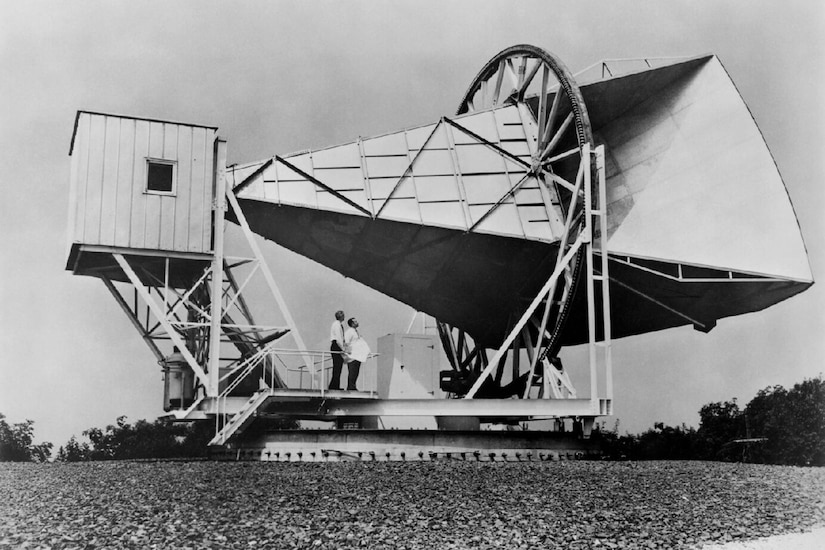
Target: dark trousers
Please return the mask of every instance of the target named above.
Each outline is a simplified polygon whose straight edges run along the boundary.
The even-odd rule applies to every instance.
[[[336,341],[332,341],[330,349],[332,357],[332,375],[330,380],[329,389],[332,390],[340,390],[340,380],[344,361],[342,353],[342,350]]]
[[[352,361],[348,363],[348,379],[347,390],[357,390],[356,385],[357,379],[359,374],[361,362],[357,361]]]

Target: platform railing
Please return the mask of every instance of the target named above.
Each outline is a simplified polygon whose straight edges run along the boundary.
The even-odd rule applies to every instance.
[[[270,365],[277,369],[279,375],[288,389],[315,390],[319,391],[322,397],[326,395],[332,374],[332,351],[281,349],[271,349],[268,354],[271,358]],[[360,392],[367,392],[372,398],[377,390],[377,370],[375,358],[378,354],[371,354],[361,365],[357,385]],[[264,382],[270,388],[275,387],[275,372],[266,368]],[[342,385],[346,383],[348,368],[346,362],[342,369],[341,379]],[[312,373],[302,359],[309,355]]]
[[[230,370],[220,377],[220,384],[226,383],[217,400],[218,431],[221,427],[222,418],[226,415],[228,399],[233,391],[250,376],[254,373],[262,374],[259,379],[259,392],[263,391],[271,395],[277,389],[283,385],[287,389],[318,391],[321,397],[326,397],[332,372],[332,351],[284,349],[265,347],[254,354],[239,362]],[[361,364],[357,385],[360,392],[367,393],[371,398],[377,395],[377,354],[370,354],[367,360]],[[346,362],[342,368],[341,381],[345,386],[348,373],[348,367]],[[263,373],[257,369],[262,366]],[[311,365],[312,371],[306,365]],[[250,396],[250,401],[256,396]]]

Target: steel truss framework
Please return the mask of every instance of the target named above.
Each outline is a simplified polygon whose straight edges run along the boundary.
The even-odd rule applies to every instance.
[[[599,236],[607,235],[604,147],[593,148],[587,112],[575,81],[564,66],[547,52],[530,46],[519,46],[501,52],[478,73],[458,111],[458,120],[442,117],[416,151],[407,150],[408,166],[380,200],[371,195],[368,176],[364,181],[364,205],[348,190],[337,189],[338,183],[326,184],[291,160],[276,157],[243,174],[243,180],[229,189],[226,172],[226,143],[216,141],[213,249],[209,260],[184,289],[169,282],[181,280],[167,256],[162,277],[144,268],[140,259],[126,249],[111,251],[118,279],[132,284],[134,296],[131,302],[104,273],[104,282],[160,362],[164,357],[156,342],[166,338],[177,347],[196,376],[200,400],[175,416],[188,419],[214,416],[217,420],[217,440],[223,442],[258,414],[285,414],[322,419],[358,415],[468,416],[527,419],[577,416],[591,427],[594,417],[611,413],[612,381],[607,253]],[[418,160],[429,153],[429,143],[439,131],[448,146],[432,145],[452,156],[466,233],[488,232],[499,211],[516,209],[516,224],[525,232],[523,208],[542,208],[548,232],[542,239],[553,256],[553,270],[515,323],[511,321],[498,349],[478,347],[470,335],[441,321],[436,324],[452,368],[467,376],[468,387],[445,400],[380,400],[324,395],[323,382],[318,395],[306,394],[297,406],[295,391],[277,371],[278,354],[271,344],[291,331],[306,369],[316,381],[317,368],[298,333],[276,283],[265,262],[236,194],[259,181],[266,185],[268,171],[286,167],[292,175],[357,214],[377,223],[392,206],[401,186],[413,180],[427,181],[428,176],[416,174]],[[556,364],[562,330],[581,280],[587,297],[591,385],[588,399],[580,398],[565,371]],[[472,203],[463,195],[466,191],[458,165],[459,146],[484,150],[503,161],[503,172],[490,173],[506,183],[496,201]],[[252,276],[262,274],[287,323],[285,327],[257,325],[244,294]],[[471,121],[488,118],[496,122],[496,111],[503,107],[515,115],[522,133],[510,143],[499,135],[497,141],[474,132]],[[224,250],[225,213],[229,207],[240,226],[253,257],[229,257]],[[500,386],[509,377],[511,394],[490,393],[485,385]],[[605,371],[606,394],[599,395],[599,363]],[[529,188],[533,202],[524,202],[519,193]],[[518,145],[530,154],[507,150]],[[281,197],[280,184],[276,170],[274,183]],[[269,381],[263,388],[255,383],[262,378]],[[232,356],[221,352],[230,347],[235,350]]]
[[[493,372],[494,387],[501,388],[505,371],[512,370],[510,386],[503,393],[529,399],[533,388],[538,387],[538,396],[546,398],[576,397],[576,391],[556,356],[560,347],[559,340],[578,281],[582,261],[587,255],[589,279],[592,275],[592,250],[581,251],[582,238],[592,238],[591,221],[587,218],[594,212],[599,218],[595,235],[607,235],[604,209],[592,211],[593,204],[605,205],[603,149],[592,152],[595,163],[590,160],[592,136],[586,108],[575,81],[565,66],[548,52],[532,46],[522,45],[505,49],[487,63],[471,84],[457,111],[459,115],[515,104],[524,119],[534,120],[536,128],[535,139],[527,141],[531,151],[530,163],[517,159],[527,170],[524,177],[483,216],[489,216],[530,177],[535,178],[545,193],[557,198],[564,223],[555,263],[555,271],[548,282],[490,360],[486,348],[472,344],[472,338],[463,330],[454,328],[443,322],[437,324],[439,335],[452,368],[475,383],[465,397],[474,398]],[[592,170],[596,170],[600,191],[597,196],[591,193]],[[604,254],[599,278],[605,277],[603,287],[606,296],[607,259]],[[520,372],[522,351],[526,353],[526,372]],[[609,328],[604,334],[609,338]]]
[[[170,256],[160,252],[148,257],[154,266],[160,257],[163,262],[162,278],[146,264],[147,256],[134,255],[127,249],[110,249],[112,269],[99,271],[98,275],[161,364],[167,358],[157,343],[168,340],[178,349],[195,375],[198,400],[186,411],[172,412],[183,419],[200,406],[201,401],[232,395],[237,389],[248,394],[257,390],[258,379],[265,379],[268,386],[275,388],[287,387],[281,372],[286,366],[277,354],[271,352],[276,341],[290,333],[300,351],[305,346],[276,282],[266,263],[234,195],[225,182],[225,142],[219,140],[216,145],[218,156],[216,175],[217,198],[214,204],[214,251],[209,261],[195,261],[200,270],[195,277],[191,275],[193,261],[187,262],[184,275],[175,273],[176,265]],[[256,321],[245,294],[253,279],[263,277],[286,322],[285,326],[264,325]],[[251,251],[252,256],[229,256],[224,254],[224,229],[226,208],[231,208]],[[297,354],[304,366],[313,377],[317,368],[307,354]],[[131,289],[115,284],[114,277],[121,280],[125,278]],[[188,286],[179,285],[181,280],[188,280]],[[250,383],[256,386],[248,390]]]
[[[235,434],[242,431],[256,418],[290,416],[320,420],[364,416],[472,416],[488,419],[520,420],[574,417],[583,421],[583,433],[589,434],[596,416],[611,415],[613,398],[608,255],[597,235],[606,234],[606,218],[603,210],[592,206],[605,203],[604,149],[601,145],[593,151],[588,143],[582,149],[580,174],[573,192],[582,205],[581,228],[575,239],[562,249],[555,269],[500,347],[488,361],[488,350],[474,346],[465,333],[452,331],[439,322],[438,329],[453,364],[462,369],[475,369],[472,379],[476,383],[459,399],[358,399],[351,396],[324,394],[323,388],[314,395],[289,388],[266,387],[245,400],[240,397],[233,402],[225,398],[216,402],[217,430],[211,445],[224,445]],[[590,392],[589,398],[580,398],[565,372],[557,368],[548,356],[550,345],[548,335],[551,321],[548,312],[553,306],[558,286],[579,256],[581,258],[589,321],[589,364]],[[480,399],[485,381],[491,377],[501,379],[505,369],[512,369],[512,382],[525,381],[517,399]],[[604,393],[599,393],[599,374],[604,373]],[[522,351],[527,353],[527,362],[522,364],[519,359]]]
[[[547,399],[568,397],[576,399],[576,391],[560,364],[551,360],[550,313],[557,303],[554,299],[562,278],[571,272],[573,263],[579,257],[583,257],[588,310],[591,399],[596,399],[598,394],[598,368],[600,361],[605,371],[606,396],[601,408],[610,411],[612,398],[612,374],[608,260],[608,254],[601,246],[602,240],[595,235],[606,235],[606,218],[604,209],[593,208],[593,204],[605,204],[604,157],[603,146],[592,151],[588,143],[582,149],[581,177],[577,179],[573,195],[581,197],[584,208],[583,225],[574,241],[560,248],[555,270],[501,345],[488,360],[487,349],[471,346],[466,334],[458,330],[457,336],[442,323],[437,326],[452,366],[457,370],[471,370],[475,381],[464,397],[470,399],[476,397],[488,378],[493,376],[497,382],[501,381],[506,370],[512,370],[511,383],[525,380],[518,397],[528,398],[537,393],[536,397]],[[522,368],[520,361],[522,351],[526,352],[527,364]],[[594,189],[598,194],[598,202],[592,197]],[[595,174],[591,174],[591,166],[595,168]],[[568,226],[575,222],[569,218]],[[591,185],[594,177],[596,185]],[[598,320],[601,325],[597,331]]]
[[[492,230],[488,222],[504,209],[516,209],[525,225],[524,208],[545,208],[543,223],[549,227],[548,244],[555,250],[554,271],[521,319],[510,327],[501,347],[490,350],[475,344],[469,332],[438,319],[437,329],[451,367],[470,384],[454,397],[575,398],[578,393],[556,359],[560,346],[560,338],[579,279],[588,278],[592,340],[595,346],[596,303],[602,295],[602,309],[610,307],[607,286],[607,254],[592,245],[594,235],[606,235],[605,211],[594,207],[605,204],[603,147],[594,151],[587,110],[575,81],[563,64],[544,50],[530,46],[515,46],[500,53],[481,70],[459,106],[456,119],[442,117],[435,125],[419,128],[415,146],[406,132],[398,133],[399,138],[384,137],[285,158],[276,156],[264,162],[233,170],[233,175],[241,179],[233,186],[241,198],[257,197],[284,202],[308,200],[320,208],[322,204],[373,220],[400,215],[392,206],[415,197],[422,205],[430,201],[419,192],[434,177],[454,178],[460,190],[456,198],[439,202],[461,201],[464,233]],[[487,202],[473,202],[464,178],[477,177],[478,168],[458,162],[465,148],[499,157],[504,169],[494,175],[509,183],[503,193]],[[521,138],[485,127],[482,136],[474,130],[482,119],[495,121],[500,109],[515,110],[515,122],[503,122],[524,129]],[[383,193],[375,185],[376,158],[406,158],[405,165],[390,182],[382,171]],[[421,162],[435,151],[448,151],[453,158],[452,171],[438,172]],[[609,363],[609,326],[600,328],[604,337],[605,363]],[[596,399],[598,384],[593,359],[591,398]],[[529,188],[540,203],[525,202],[521,193]],[[309,186],[303,200],[293,193],[296,185]],[[361,172],[363,189],[353,185],[352,173]],[[359,165],[342,163],[344,158],[360,159]],[[599,296],[594,292],[593,281],[601,281]],[[349,182],[347,186],[336,181],[335,174]],[[495,391],[482,387],[492,379]],[[509,378],[508,388],[501,392],[503,379]],[[600,258],[599,267],[594,267],[594,254]],[[610,314],[600,316],[609,325]],[[407,143],[402,150],[391,144]],[[510,225],[505,231],[520,231]],[[277,241],[279,235],[264,235]]]

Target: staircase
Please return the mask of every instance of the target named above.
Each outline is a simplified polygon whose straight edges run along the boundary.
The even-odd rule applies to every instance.
[[[210,446],[215,445],[222,445],[237,432],[242,431],[253,421],[257,412],[273,394],[269,388],[265,388],[255,392],[234,416],[217,432],[215,436],[209,443]]]

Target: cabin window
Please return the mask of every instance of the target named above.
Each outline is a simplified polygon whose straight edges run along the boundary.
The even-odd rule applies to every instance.
[[[172,161],[153,159],[147,159],[147,172],[146,193],[174,195],[176,186],[176,163]]]

